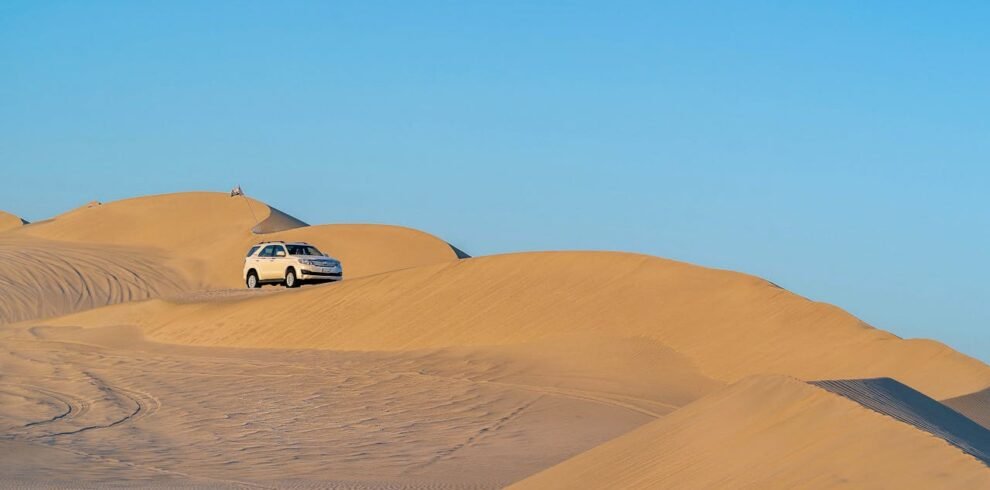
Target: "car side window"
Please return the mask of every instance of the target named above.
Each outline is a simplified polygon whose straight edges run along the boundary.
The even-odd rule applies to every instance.
[[[259,246],[253,246],[247,253],[246,257],[250,257],[261,247]]]
[[[274,251],[275,247],[271,245],[269,245],[264,248],[259,255],[259,257],[271,257],[274,255]]]
[[[274,246],[272,254],[274,255],[272,256],[277,256],[278,252],[280,251],[282,252],[282,256],[286,256],[286,251],[285,247],[278,245],[280,246]]]

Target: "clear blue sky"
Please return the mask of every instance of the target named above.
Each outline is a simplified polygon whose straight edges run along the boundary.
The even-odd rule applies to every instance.
[[[686,2],[665,6],[655,2],[311,2],[6,2],[0,5],[0,207],[35,221],[90,201],[186,190],[227,190],[237,182],[251,195],[310,222],[381,222],[407,225],[433,232],[475,255],[537,249],[605,249],[641,252],[754,273],[808,297],[840,305],[877,326],[906,337],[932,337],[990,361],[990,2]]]

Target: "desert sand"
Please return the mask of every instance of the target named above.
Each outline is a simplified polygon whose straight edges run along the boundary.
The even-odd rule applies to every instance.
[[[985,461],[965,454],[936,437],[889,415],[886,410],[873,411],[854,401],[792,378],[766,375],[748,378],[660,419],[521,482],[511,488],[859,488],[986,488],[990,483]],[[900,404],[898,398],[890,398],[881,407]]]
[[[25,220],[14,215],[0,210],[0,232],[6,231],[12,229],[17,228],[26,224]]]
[[[89,204],[44,221],[0,230],[0,487],[502,488],[961,488],[990,487],[989,366],[932,340],[906,340],[868,325],[837,307],[809,300],[757,277],[637,254],[606,252],[539,252],[468,258],[438,236],[398,226],[349,224],[310,225],[260,201],[217,193],[181,193]],[[344,262],[345,280],[336,284],[245,290],[241,282],[243,254],[251,244],[270,239],[309,241]]]

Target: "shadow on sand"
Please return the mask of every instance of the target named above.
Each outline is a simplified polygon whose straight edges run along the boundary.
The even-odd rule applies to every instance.
[[[455,254],[458,259],[464,259],[471,258],[473,257],[455,246],[449,243],[446,244],[453,250]]]
[[[270,209],[270,215],[253,227],[251,231],[255,234],[265,234],[308,226],[308,224],[271,206]]]
[[[872,410],[894,418],[938,437],[959,448],[990,466],[990,431],[945,405],[891,378],[877,378],[853,380],[832,380],[814,381],[809,383],[852,400]]]
[[[976,392],[944,400],[941,401],[945,405],[968,417],[986,428],[990,429],[990,387]]]

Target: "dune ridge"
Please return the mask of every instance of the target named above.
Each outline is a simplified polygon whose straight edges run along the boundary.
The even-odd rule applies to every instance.
[[[697,401],[669,415],[508,487],[513,489],[616,488],[980,488],[990,486],[990,473],[982,462],[924,431],[871,410],[848,398],[792,378],[777,376],[751,377]]]
[[[254,226],[251,231],[256,234],[265,234],[308,226],[308,224],[273,207],[269,207],[269,215]]]
[[[811,381],[812,384],[857,402],[865,407],[903,422],[942,439],[980,460],[985,464],[990,464],[990,431],[952,409],[897,381],[889,378]]]
[[[459,260],[457,256],[447,243],[431,234],[403,226],[374,224],[328,224],[291,229],[261,236],[266,240],[304,241],[319,245],[322,250],[343,261],[345,278],[358,278],[398,270]]]
[[[399,350],[519,344],[575,334],[650,339],[692,360],[705,376],[728,383],[756,373],[782,373],[805,379],[894,377],[937,399],[973,392],[990,384],[990,367],[933,341],[905,340],[869,326],[834,306],[813,302],[752,276],[700,267],[652,257],[619,253],[566,252],[517,254],[476,258],[414,268],[318,288],[218,304],[173,304],[156,302],[96,311],[59,319],[56,324],[94,326],[139,324],[152,340],[178,344],[247,347],[308,348],[339,350]]]

